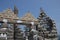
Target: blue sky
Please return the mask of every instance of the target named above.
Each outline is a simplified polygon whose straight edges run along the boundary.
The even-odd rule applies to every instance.
[[[30,11],[33,16],[37,18],[39,15],[40,11],[40,7],[42,7],[48,16],[49,16],[54,20],[55,20],[57,28],[58,33],[60,33],[60,0],[0,0],[0,12],[2,12],[2,11],[7,9],[10,8],[13,10],[14,6],[15,5],[16,5],[19,11],[19,17],[23,16],[26,12]]]

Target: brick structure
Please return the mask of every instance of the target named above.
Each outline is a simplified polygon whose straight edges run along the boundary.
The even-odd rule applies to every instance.
[[[27,12],[23,17],[19,18],[18,15],[18,8],[17,10],[16,6],[14,6],[14,10],[13,12],[10,8],[0,13],[0,40],[58,40],[56,26],[54,20],[53,20],[49,17],[47,16],[45,12],[41,9],[41,12],[38,18],[39,19],[34,18],[30,12]],[[18,27],[18,25],[25,25],[26,27],[25,26],[25,31],[22,31],[21,28]]]

